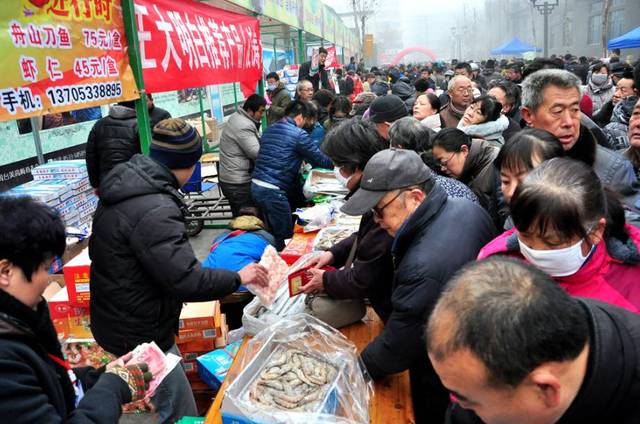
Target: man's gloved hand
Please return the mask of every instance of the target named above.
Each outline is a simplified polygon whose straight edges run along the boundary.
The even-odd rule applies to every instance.
[[[138,363],[140,364],[120,365],[111,366],[104,372],[113,374],[118,376],[128,384],[132,397],[131,402],[143,399],[149,387],[149,383],[153,377],[146,363]]]

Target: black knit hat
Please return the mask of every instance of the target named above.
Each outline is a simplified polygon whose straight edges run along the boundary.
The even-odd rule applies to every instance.
[[[166,166],[170,169],[184,169],[189,168],[196,164],[202,155],[202,143],[201,138],[194,128],[183,120],[178,118],[171,118],[160,121],[153,129],[153,136],[150,147],[150,157]]]
[[[372,103],[369,109],[369,119],[375,123],[391,122],[391,123],[408,115],[407,109],[401,98],[395,95],[389,95],[376,98]]]

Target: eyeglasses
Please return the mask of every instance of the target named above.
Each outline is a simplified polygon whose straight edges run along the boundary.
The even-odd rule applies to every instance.
[[[450,156],[450,157],[445,160],[439,161],[439,165],[441,169],[447,168],[447,166],[448,164],[455,155],[458,152],[453,152]]]
[[[460,87],[456,89],[456,92],[460,94],[468,93],[469,94],[473,94],[473,88],[466,88]]]
[[[374,207],[373,206],[372,211],[375,217],[379,219],[383,219],[383,213],[384,209],[397,199],[403,193],[409,189],[403,189],[398,192],[391,200],[387,202],[381,207]]]

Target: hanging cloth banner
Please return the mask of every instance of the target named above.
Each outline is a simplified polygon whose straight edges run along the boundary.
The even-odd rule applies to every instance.
[[[234,13],[189,0],[135,0],[135,8],[145,88],[150,92],[170,91],[216,84],[244,81],[258,81],[262,76],[262,54],[259,23],[257,18]]]
[[[66,111],[137,98],[138,94],[128,57],[123,20],[119,3],[114,0],[69,1],[51,0],[3,0],[0,10],[0,92],[0,121]]]
[[[340,65],[337,54],[337,50],[335,45],[326,48],[327,52],[327,57],[325,61],[325,69],[334,69],[340,68],[341,65]]]

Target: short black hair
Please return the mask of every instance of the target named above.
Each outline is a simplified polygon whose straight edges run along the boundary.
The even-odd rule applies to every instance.
[[[460,152],[463,146],[471,147],[472,141],[471,137],[459,129],[455,128],[445,128],[438,132],[433,139],[433,147],[440,147],[448,152]]]
[[[607,72],[608,76],[610,74],[610,70],[608,65],[606,63],[602,62],[598,62],[591,66],[592,73],[593,72],[598,72],[603,68],[605,68]]]
[[[536,58],[530,63],[526,66],[522,72],[523,79],[525,79],[531,74],[540,70],[545,69],[564,69],[564,65],[555,60],[551,59],[540,58]]]
[[[554,158],[543,163],[532,171],[516,189],[510,203],[511,215],[515,226],[519,232],[526,232],[543,237],[552,232],[560,242],[570,241],[576,237],[585,238],[601,218],[606,218],[606,201],[602,185],[595,171],[584,163],[568,158]]]
[[[313,94],[312,100],[314,100],[321,106],[327,108],[334,101],[336,96],[334,92],[326,89],[320,89]]]
[[[487,370],[487,383],[493,387],[516,387],[535,369],[544,363],[569,361],[578,357],[589,341],[589,328],[587,312],[578,299],[572,298],[548,276],[538,269],[519,260],[497,256],[477,262],[471,262],[459,271],[447,284],[436,305],[427,325],[427,346],[429,353],[440,362],[453,353],[467,349],[483,363]]]
[[[425,93],[424,96],[426,96],[429,101],[430,104],[432,109],[438,113],[440,112],[441,104],[441,102],[439,96],[438,96],[433,93]]]
[[[344,121],[330,129],[326,135],[324,141],[321,146],[321,150],[338,166],[343,166],[348,168],[352,172],[358,169],[363,170],[371,157],[380,151],[387,149],[390,145],[379,134],[374,124],[368,120],[364,120],[358,116],[354,118]]]
[[[327,48],[326,50],[324,47],[320,47],[318,51],[318,54],[328,54]]]
[[[428,79],[424,78],[419,78],[417,79],[416,79],[413,85],[414,85],[416,91],[419,92],[426,92],[429,88],[429,83]]]
[[[472,73],[472,69],[470,64],[466,62],[459,62],[461,63],[457,63],[454,68],[454,71],[460,69],[464,69],[470,74]]]
[[[278,72],[272,72],[268,73],[265,79],[267,80],[270,79],[275,79],[277,81],[281,80],[280,79],[278,74],[276,73]]]
[[[333,116],[337,112],[341,112],[348,116],[352,109],[352,104],[348,97],[339,94],[331,104],[328,111],[329,115]]]
[[[394,122],[389,129],[390,146],[393,147],[416,151],[419,154],[431,150],[431,139],[435,132],[413,117],[409,116],[400,119]]]
[[[472,100],[472,104],[480,103],[481,114],[485,117],[485,122],[495,121],[500,117],[502,108],[502,104],[494,97],[490,95],[483,95]]]
[[[251,94],[245,101],[243,105],[243,110],[248,111],[256,112],[262,107],[266,107],[266,100],[264,97],[257,94]]]
[[[515,62],[508,65],[508,69],[510,69],[514,71],[514,72],[521,73],[523,72],[523,64],[519,62]]]
[[[534,169],[533,159],[535,158],[541,163],[547,160],[557,157],[564,157],[565,153],[561,143],[554,135],[542,129],[536,128],[527,128],[518,132],[506,141],[500,150],[494,162],[494,166],[499,170],[504,168],[516,172],[527,172]]]
[[[512,110],[516,110],[520,107],[520,103],[521,95],[519,86],[508,79],[492,80],[489,87],[489,89],[497,87],[501,89],[505,94],[505,99],[508,104],[512,106]]]
[[[0,245],[0,259],[6,259],[22,270],[26,279],[30,281],[34,272],[47,261],[64,254],[66,244],[65,227],[58,213],[52,208],[29,197],[15,197],[8,195],[0,195]]]
[[[305,101],[296,99],[289,104],[285,110],[285,115],[289,117],[293,118],[301,114],[303,118],[317,118],[317,114],[318,112],[317,107],[310,102]]]

